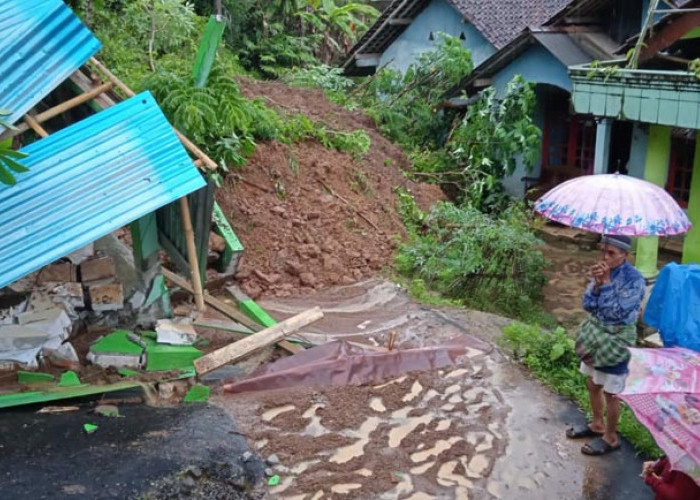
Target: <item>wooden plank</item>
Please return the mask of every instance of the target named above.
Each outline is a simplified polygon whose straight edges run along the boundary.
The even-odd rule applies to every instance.
[[[194,325],[199,327],[225,331],[230,332],[245,334],[247,335],[255,332],[249,328],[235,321],[225,321],[216,319],[202,318],[194,321]]]
[[[196,373],[200,375],[207,373],[223,365],[237,361],[260,349],[280,341],[286,336],[323,317],[323,313],[319,307],[315,307],[292,317],[275,325],[199,358],[194,362]]]
[[[256,324],[252,321],[239,310],[224,302],[212,296],[205,291],[204,296],[204,301],[218,311],[235,320],[256,332],[261,331],[262,327]],[[191,285],[187,280],[176,274],[166,269],[162,269],[163,276],[173,283],[191,293],[193,293],[193,289]],[[284,340],[278,343],[280,347],[293,354],[304,350],[305,348]]]

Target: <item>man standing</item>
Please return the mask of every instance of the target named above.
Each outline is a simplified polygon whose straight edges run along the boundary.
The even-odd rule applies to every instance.
[[[604,455],[620,448],[617,430],[620,413],[620,404],[617,395],[624,389],[630,355],[628,348],[636,344],[636,324],[645,291],[645,279],[627,260],[631,244],[629,236],[604,236],[601,241],[603,258],[591,268],[592,279],[583,297],[583,307],[591,316],[581,325],[576,338],[576,352],[581,360],[580,371],[587,376],[587,384],[593,415],[592,421],[586,425],[569,429],[566,434],[569,438],[595,437],[581,448],[582,453],[589,455]],[[607,416],[604,420],[604,412],[607,408]]]

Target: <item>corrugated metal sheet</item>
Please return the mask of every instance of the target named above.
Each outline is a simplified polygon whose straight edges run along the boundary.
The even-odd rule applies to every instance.
[[[0,187],[0,288],[37,269],[205,185],[205,181],[195,167],[150,93],[144,92],[22,149],[31,156],[23,160],[31,171],[18,175],[18,185]]]
[[[557,33],[542,32],[538,33],[533,33],[534,38],[544,46],[555,57],[566,66],[571,66],[591,62],[592,58],[573,40],[565,33]]]
[[[3,42],[0,46],[0,107],[7,108],[13,112],[7,121],[14,122],[47,95],[100,49],[101,44],[61,0],[1,0],[0,5],[0,31],[3,35]]]

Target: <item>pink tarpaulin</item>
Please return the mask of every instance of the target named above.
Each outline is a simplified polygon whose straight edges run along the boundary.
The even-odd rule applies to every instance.
[[[423,371],[436,369],[456,364],[459,358],[484,354],[492,349],[490,345],[470,336],[464,335],[451,340],[441,345],[419,348],[388,351],[384,349],[376,349],[344,341],[334,341],[282,359],[265,367],[244,380],[223,385],[224,392],[234,393],[305,386],[306,387],[360,385],[370,383],[377,383],[410,371]]]
[[[635,349],[630,349],[632,354],[629,366],[630,371],[625,390],[620,396],[632,409],[640,422],[649,429],[657,443],[666,453],[674,469],[684,472],[700,484],[700,353],[682,348]]]

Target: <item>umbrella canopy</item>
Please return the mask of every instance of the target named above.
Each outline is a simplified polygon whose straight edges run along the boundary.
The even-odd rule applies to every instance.
[[[577,177],[561,184],[546,193],[536,201],[534,210],[547,218],[565,225],[601,234],[636,236],[667,236],[687,233],[691,227],[691,223],[683,210],[669,194],[661,188],[649,182],[622,174],[599,174]]]
[[[659,446],[666,452],[673,468],[683,472],[700,484],[700,354],[694,351],[678,347],[646,349],[631,348],[630,370],[625,389],[619,396],[634,412],[638,420],[648,428]]]

